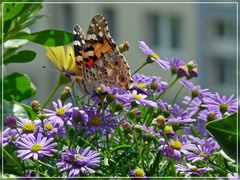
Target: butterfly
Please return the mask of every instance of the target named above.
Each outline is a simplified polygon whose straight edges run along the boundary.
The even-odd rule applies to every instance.
[[[92,18],[85,38],[82,28],[77,24],[73,30],[74,38],[73,44],[75,56],[76,70],[76,82],[81,92],[85,95],[91,94],[96,91],[98,87],[102,84],[112,87],[116,87],[124,90],[128,89],[133,81],[130,72],[130,68],[124,56],[120,53],[118,48],[112,38],[109,32],[107,21],[102,15],[97,15]]]

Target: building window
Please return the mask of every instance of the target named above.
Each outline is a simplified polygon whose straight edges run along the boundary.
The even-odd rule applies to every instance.
[[[103,9],[103,14],[106,19],[108,23],[110,33],[114,38],[114,39],[118,38],[115,36],[117,36],[116,29],[116,23],[115,25],[116,19],[114,10],[110,8],[105,8],[107,9]]]
[[[215,67],[214,68],[216,72],[215,74],[217,82],[220,85],[227,85],[231,86],[235,84],[236,82],[236,65],[235,63],[231,61],[231,59],[226,58],[222,58],[218,57],[220,58],[216,58],[214,62]]]
[[[147,17],[147,22],[148,26],[147,27],[147,31],[149,39],[149,43],[150,41],[154,47],[155,46],[156,47],[161,45],[160,42],[161,42],[160,33],[160,16],[156,14],[149,14]]]
[[[214,31],[214,34],[219,38],[235,38],[236,36],[236,27],[233,22],[227,21],[229,22],[222,20],[218,20],[220,21],[217,21],[213,24],[214,28],[213,27]]]
[[[171,46],[174,50],[175,49],[181,48],[181,44],[182,44],[181,40],[182,36],[182,26],[181,19],[178,17],[171,17],[170,20],[171,38],[170,36],[171,40]]]

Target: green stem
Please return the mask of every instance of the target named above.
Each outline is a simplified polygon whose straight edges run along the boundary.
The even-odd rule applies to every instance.
[[[164,91],[158,96],[156,100],[157,100],[161,97],[166,94],[166,92],[170,91],[169,90],[175,83],[179,78],[177,77]]]
[[[148,62],[146,62],[142,64],[132,75],[132,76],[142,69],[147,63],[148,65]]]
[[[173,106],[174,104],[175,103],[177,98],[181,92],[184,86],[182,84],[182,86],[178,91],[174,98],[173,102],[172,103]]]
[[[59,79],[55,87],[52,91],[43,105],[42,109],[43,108],[45,108],[50,102],[56,94],[60,87],[61,87],[62,83],[61,78],[61,74],[59,78]]]

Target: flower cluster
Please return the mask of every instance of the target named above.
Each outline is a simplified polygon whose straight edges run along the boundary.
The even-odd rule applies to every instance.
[[[10,115],[5,119],[5,128],[2,135],[2,144],[4,148],[13,147],[15,156],[22,159],[27,169],[39,176],[123,176],[136,177],[144,179],[150,176],[206,176],[213,171],[215,176],[227,176],[235,173],[229,165],[227,170],[217,166],[218,162],[224,164],[220,153],[221,148],[208,132],[205,126],[208,122],[221,119],[237,112],[237,100],[232,96],[228,97],[193,84],[190,80],[198,76],[197,65],[194,61],[187,61],[175,58],[168,60],[161,59],[145,42],[139,41],[140,48],[147,57],[145,65],[154,62],[177,78],[170,82],[163,81],[161,77],[151,76],[135,73],[132,78],[133,82],[127,91],[101,84],[89,98],[82,99],[71,92],[69,87],[64,90],[65,94],[70,95],[52,102],[52,106],[43,109],[37,101],[32,101],[32,109],[35,114],[34,118],[23,118]],[[188,95],[181,101],[178,96],[180,91],[167,102],[166,94],[178,82],[189,91]],[[24,176],[28,175],[26,171],[20,169],[18,173]],[[48,49],[48,57],[52,56],[52,49]],[[72,72],[65,65],[65,72]]]

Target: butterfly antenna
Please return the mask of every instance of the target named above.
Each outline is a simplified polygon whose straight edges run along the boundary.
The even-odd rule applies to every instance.
[[[50,71],[57,72],[61,71],[60,70],[47,67],[44,65],[42,65],[42,68],[46,69]]]

